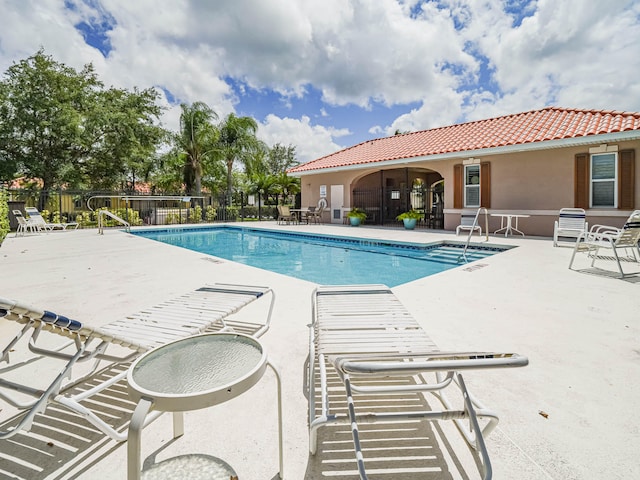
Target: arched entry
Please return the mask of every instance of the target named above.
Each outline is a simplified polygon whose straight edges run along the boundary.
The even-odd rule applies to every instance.
[[[396,215],[411,209],[415,209],[423,212],[423,220],[422,225],[433,228],[442,228],[443,222],[443,213],[444,186],[442,176],[436,171],[418,168],[395,169],[383,170],[366,175],[356,180],[353,184],[351,205],[364,210],[367,214],[367,224],[384,224],[397,225]]]

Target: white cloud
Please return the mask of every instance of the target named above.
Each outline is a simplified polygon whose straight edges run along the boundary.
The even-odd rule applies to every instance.
[[[377,135],[436,127],[453,123],[539,108],[551,104],[569,107],[640,111],[640,54],[640,1],[586,2],[582,0],[540,0],[522,1],[486,0],[440,0],[436,2],[416,0],[269,0],[244,0],[209,2],[200,0],[0,0],[0,70],[42,48],[57,60],[79,69],[90,61],[105,84],[124,88],[158,86],[170,92],[180,102],[204,101],[222,117],[236,110],[237,104],[257,92],[277,91],[283,95],[282,105],[290,104],[292,118],[267,117],[260,129],[263,137],[297,145],[298,155],[305,161],[341,148],[336,141],[348,134],[345,129],[331,127],[331,121],[341,125],[341,106],[358,106],[371,114],[352,116],[364,124],[350,125],[352,143],[363,141],[363,135]],[[107,23],[111,28],[107,35],[112,49],[107,57],[86,43],[75,25],[82,21],[96,25]],[[165,126],[176,128],[180,109],[166,101]],[[377,117],[382,106],[396,106],[397,119]],[[320,91],[324,103],[309,104],[310,91]],[[247,92],[234,92],[228,78],[248,86]],[[510,10],[520,4],[525,18],[515,21]],[[310,124],[309,118],[323,118],[324,126]],[[301,111],[299,99],[308,102],[308,111]],[[397,106],[408,105],[403,113]]]
[[[303,163],[323,156],[345,147],[334,143],[334,139],[350,134],[349,129],[338,129],[317,125],[312,125],[309,117],[305,116],[299,119],[287,118],[282,118],[269,114],[259,129],[258,136],[271,147],[277,143],[287,146],[292,145],[296,146],[296,152],[297,160]]]

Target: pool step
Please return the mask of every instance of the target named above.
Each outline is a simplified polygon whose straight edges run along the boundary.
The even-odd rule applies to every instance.
[[[439,247],[439,248],[426,252],[424,258],[436,260],[440,262],[447,263],[457,264],[463,252],[463,250],[459,248],[455,248]],[[471,250],[467,250],[466,257],[469,262],[481,259],[486,258],[487,254],[486,252],[480,252]]]

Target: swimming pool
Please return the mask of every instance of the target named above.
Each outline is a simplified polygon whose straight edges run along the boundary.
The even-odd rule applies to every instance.
[[[504,251],[506,247],[495,247],[469,248],[466,253],[467,261],[461,260],[462,245],[453,243],[421,244],[309,234],[273,231],[225,225],[205,228],[177,228],[137,231],[131,233],[150,239],[320,284],[348,284],[381,283],[392,287],[457,267],[462,264],[480,259]]]

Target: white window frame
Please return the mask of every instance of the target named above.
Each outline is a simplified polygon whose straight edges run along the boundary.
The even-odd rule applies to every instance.
[[[480,207],[481,203],[481,199],[480,197],[481,193],[480,186],[480,166],[481,165],[477,164],[464,165],[464,204],[465,208],[470,207]],[[468,176],[467,171],[471,168],[477,169],[478,175],[478,183],[476,184],[467,183]],[[468,191],[471,189],[477,189],[478,205],[470,204],[468,200]]]
[[[618,152],[604,152],[602,153],[594,153],[590,155],[589,174],[589,188],[590,208],[617,208],[618,196],[617,194],[618,190]],[[613,156],[614,168],[614,176],[612,180],[611,178],[605,179],[593,179],[593,165],[594,157],[602,156],[604,155]],[[611,205],[593,205],[593,187],[594,183],[599,183],[610,182],[613,181],[613,201]]]

